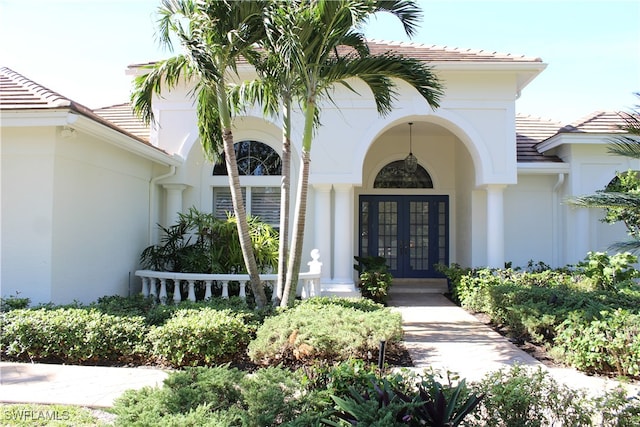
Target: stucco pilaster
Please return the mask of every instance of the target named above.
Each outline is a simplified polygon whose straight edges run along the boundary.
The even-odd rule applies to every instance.
[[[314,233],[314,247],[319,250],[323,265],[321,273],[321,282],[325,283],[331,280],[332,263],[331,244],[331,188],[331,184],[314,184],[313,187],[315,198]]]
[[[352,243],[353,237],[353,186],[350,184],[334,184],[335,207],[334,211],[335,219],[334,229],[333,254],[333,259],[334,283],[353,283],[353,247]]]
[[[505,260],[504,247],[504,190],[507,185],[499,184],[490,184],[486,186],[487,196],[487,261],[488,267],[495,268],[503,268]]]
[[[182,212],[182,195],[183,191],[188,187],[184,184],[164,184],[162,185],[166,192],[167,196],[165,217],[167,221],[167,226],[177,223],[179,216],[178,214]]]

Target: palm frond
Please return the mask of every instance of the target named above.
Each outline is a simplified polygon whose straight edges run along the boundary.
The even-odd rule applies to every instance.
[[[423,18],[422,11],[416,1],[410,0],[380,0],[375,2],[376,12],[384,12],[391,13],[399,19],[403,26],[406,34],[411,37],[411,36],[415,35]]]
[[[265,116],[275,116],[280,110],[280,87],[271,80],[267,79],[256,79],[249,81],[245,81],[240,84],[233,84],[229,85],[228,96],[230,107],[235,114],[245,111],[249,107],[257,104],[261,106]]]
[[[163,85],[166,85],[168,90],[175,87],[181,79],[189,80],[193,75],[193,70],[187,56],[180,55],[146,66],[140,67],[144,70],[148,70],[147,73],[137,76],[134,80],[134,86],[130,97],[134,113],[147,124],[154,122],[154,118],[152,110],[152,102],[153,96],[162,94]]]
[[[640,159],[640,139],[635,138],[628,136],[618,136],[615,140],[611,141],[608,147],[608,152],[611,154],[629,157],[631,158]]]
[[[614,243],[609,247],[612,251],[623,252],[629,252],[633,253],[638,254],[640,253],[640,240],[633,239],[631,240],[623,241]]]
[[[613,192],[599,191],[592,195],[578,196],[567,201],[568,204],[579,207],[602,208],[613,208],[618,207],[640,209],[640,194],[627,193],[623,192]]]
[[[158,15],[156,36],[160,44],[167,47],[172,51],[173,49],[173,43],[171,39],[171,34],[174,33],[179,36],[185,36],[189,33],[189,28],[184,28],[183,23],[188,22],[195,10],[194,4],[192,0],[162,0],[160,5],[157,10]]]
[[[373,95],[376,103],[377,109],[380,114],[386,114],[391,111],[392,103],[395,98],[396,79],[404,81],[416,89],[432,108],[438,108],[439,100],[443,93],[442,86],[437,77],[429,67],[421,62],[413,59],[391,54],[360,57],[346,56],[328,61],[322,69],[324,73],[321,78],[325,90],[335,83],[341,84],[353,91],[347,80],[353,78],[359,79],[366,83]]]
[[[215,90],[205,84],[198,93],[197,104],[197,113],[199,134],[205,157],[208,161],[216,162],[220,159],[223,145],[222,134],[222,128],[218,100],[218,96]]]

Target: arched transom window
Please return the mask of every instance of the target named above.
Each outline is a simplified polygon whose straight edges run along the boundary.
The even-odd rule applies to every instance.
[[[281,157],[275,150],[266,144],[256,141],[241,141],[234,145],[240,175],[247,178],[242,186],[242,192],[247,214],[259,217],[264,221],[277,229],[279,228],[280,208],[280,189],[275,176],[281,175]],[[225,220],[228,214],[233,214],[233,208],[231,194],[228,186],[213,186],[213,212],[215,217]],[[227,175],[226,163],[223,156],[213,169],[213,176]]]
[[[377,175],[374,182],[374,188],[433,188],[433,183],[429,174],[422,166],[418,165],[416,171],[411,173],[407,172],[404,165],[404,161],[399,160],[390,163],[383,167]]]
[[[247,176],[281,175],[281,158],[275,150],[266,144],[256,141],[242,141],[234,144],[237,163],[240,175]],[[220,162],[214,166],[213,175],[227,175],[226,163],[223,152]]]

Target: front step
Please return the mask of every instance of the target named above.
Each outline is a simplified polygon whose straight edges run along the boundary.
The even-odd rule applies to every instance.
[[[389,294],[418,293],[435,293],[444,294],[448,292],[448,283],[446,278],[428,278],[406,279],[394,278],[391,286],[389,290]]]

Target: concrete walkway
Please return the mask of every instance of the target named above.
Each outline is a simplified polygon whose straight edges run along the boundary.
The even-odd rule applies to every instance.
[[[557,378],[573,388],[587,388],[599,394],[606,388],[612,388],[618,385],[616,381],[587,376],[572,369],[547,368],[471,315],[439,294],[406,294],[392,295],[390,305],[402,313],[406,344],[417,370],[433,367],[443,372],[452,371],[469,380],[477,380],[483,377],[486,373],[517,364],[546,368]],[[71,404],[92,407],[108,407],[127,389],[137,389],[147,386],[160,386],[168,374],[162,370],[142,367],[136,368],[96,367],[0,362],[0,402],[19,403],[46,403]]]
[[[113,405],[114,399],[118,397],[127,389],[137,389],[147,386],[159,386],[168,375],[166,371],[143,367],[135,368],[101,367],[46,364],[39,364],[0,362],[0,402],[17,403],[68,404],[90,407],[109,407]]]
[[[604,390],[616,388],[621,383],[611,379],[589,376],[571,368],[547,367],[486,325],[442,295],[433,293],[404,293],[391,296],[389,304],[402,314],[405,345],[411,355],[415,368],[421,370],[431,367],[444,373],[448,370],[456,373],[470,381],[480,380],[489,372],[505,369],[517,364],[535,369],[540,368],[545,369],[557,380],[574,389],[586,389],[594,395],[600,395]],[[631,394],[640,393],[640,384],[624,384]]]

